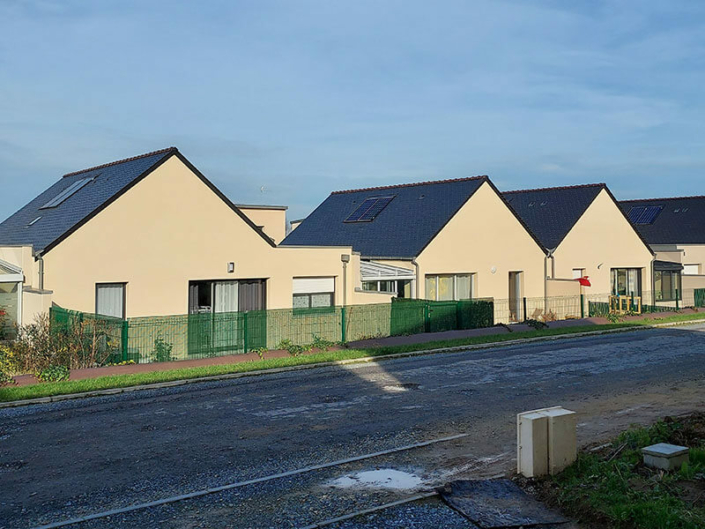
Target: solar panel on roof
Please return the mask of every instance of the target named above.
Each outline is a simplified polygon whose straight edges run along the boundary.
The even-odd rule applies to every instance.
[[[638,223],[637,222],[640,217],[644,212],[646,209],[646,207],[642,207],[640,206],[638,207],[632,207],[629,212],[628,217],[630,222],[634,223]]]
[[[385,197],[375,197],[366,199],[353,213],[346,218],[344,222],[348,223],[351,222],[371,222],[391,201],[395,196],[387,196]]]
[[[644,211],[639,217],[635,223],[642,225],[649,224],[653,224],[653,223],[663,209],[661,206],[647,206]]]
[[[377,202],[377,198],[369,198],[364,200],[362,204],[351,214],[346,218],[345,222],[355,222],[359,221],[361,216],[371,207]]]
[[[390,196],[388,197],[384,197],[377,199],[375,203],[360,217],[359,221],[372,221],[389,203],[395,197]]]

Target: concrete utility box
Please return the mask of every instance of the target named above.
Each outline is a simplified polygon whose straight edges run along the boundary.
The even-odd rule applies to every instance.
[[[665,470],[676,470],[684,463],[689,461],[689,448],[681,446],[664,443],[659,443],[642,449],[645,465],[654,468]]]
[[[558,406],[519,413],[517,417],[517,464],[518,472],[527,477],[535,477],[547,474],[554,474],[558,473],[574,462],[577,457],[576,413]]]

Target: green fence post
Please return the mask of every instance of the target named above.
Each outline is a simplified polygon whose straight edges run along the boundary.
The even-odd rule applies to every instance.
[[[244,312],[243,315],[243,339],[244,337],[243,344],[243,352],[246,353],[248,352],[248,312]]]
[[[584,319],[585,317],[585,309],[584,298],[584,294],[581,294],[580,296],[581,314],[581,319]]]
[[[121,335],[121,340],[122,360],[127,362],[128,358],[128,327],[129,325],[128,320],[123,320],[122,324]]]
[[[342,305],[341,310],[341,341],[342,343],[346,343],[346,307]]]
[[[680,310],[679,309],[679,289],[675,289],[676,305],[676,311]]]
[[[526,322],[527,318],[527,298],[525,297],[523,297],[523,321]]]
[[[424,303],[424,326],[425,332],[430,332],[431,323],[430,320],[430,304],[431,303],[428,302]]]

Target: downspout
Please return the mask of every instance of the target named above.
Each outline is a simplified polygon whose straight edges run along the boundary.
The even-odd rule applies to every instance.
[[[415,269],[414,292],[412,296],[413,299],[419,299],[419,266],[417,262],[415,256],[411,261],[415,268]]]
[[[38,267],[39,279],[38,277],[39,285],[39,290],[44,290],[44,264],[43,257],[40,255],[37,256],[38,263]]]
[[[555,276],[555,261],[553,253],[554,253],[555,249],[550,249],[544,258],[544,312],[547,313],[548,311],[548,281],[549,277],[548,272],[548,259],[551,259],[552,266],[551,267],[551,277],[554,278]]]
[[[346,254],[342,254],[341,259],[343,266],[343,290],[342,303],[343,307],[347,306],[347,266],[350,260],[350,255]]]

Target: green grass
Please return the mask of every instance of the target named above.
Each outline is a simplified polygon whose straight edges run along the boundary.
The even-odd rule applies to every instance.
[[[413,344],[362,349],[347,349],[274,359],[256,360],[251,362],[184,368],[175,368],[170,370],[135,374],[107,376],[83,380],[36,384],[24,386],[7,386],[0,389],[0,402],[5,402],[75,393],[90,392],[106,389],[118,388],[227,374],[238,373],[328,362],[357,359],[367,357],[383,357],[388,355],[433,349],[443,349],[466,345],[499,344],[512,340],[567,335],[598,330],[624,328],[632,327],[626,323],[617,323],[597,326],[593,325],[510,333]]]
[[[690,463],[683,465],[679,471],[665,473],[648,469],[641,464],[642,459],[641,448],[660,442],[683,442],[678,436],[679,430],[683,427],[682,423],[661,421],[648,428],[633,428],[622,434],[614,441],[608,454],[581,453],[576,463],[552,480],[557,487],[555,494],[562,509],[570,516],[597,524],[601,527],[621,529],[657,529],[668,528],[693,529],[705,527],[705,510],[700,503],[692,503],[686,497],[681,487],[684,482],[699,478],[705,471],[705,451],[702,438],[689,440],[699,446],[691,446]]]
[[[628,322],[637,325],[643,325],[647,326],[656,324],[665,323],[686,322],[696,320],[701,320],[705,319],[705,311],[701,313],[683,314],[678,314],[661,317],[655,316],[638,320],[628,320]]]
[[[637,325],[647,325],[655,323],[697,319],[695,314],[672,316],[667,318],[626,322],[540,330],[464,338],[396,346],[389,346],[366,349],[347,349],[274,359],[259,360],[243,363],[185,368],[178,368],[176,364],[172,370],[136,374],[107,376],[91,379],[37,384],[17,387],[9,386],[0,388],[0,402],[5,402],[118,388],[229,374],[345,360],[351,360],[367,357],[379,357],[422,350],[439,349],[469,345],[494,344],[500,345],[504,342],[520,339],[547,337],[610,329],[628,328]]]

